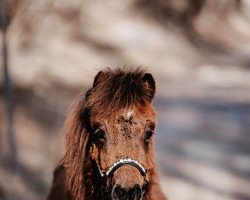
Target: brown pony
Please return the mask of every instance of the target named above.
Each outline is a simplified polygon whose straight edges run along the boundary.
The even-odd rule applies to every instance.
[[[80,95],[73,105],[65,123],[66,139],[66,151],[62,160],[54,173],[54,179],[48,200],[137,200],[143,199],[148,200],[166,200],[160,188],[155,164],[153,144],[154,132],[156,121],[156,113],[152,105],[152,101],[155,94],[155,83],[151,74],[147,73],[139,67],[133,70],[123,69],[106,69],[98,73],[94,80],[93,87],[84,94]]]

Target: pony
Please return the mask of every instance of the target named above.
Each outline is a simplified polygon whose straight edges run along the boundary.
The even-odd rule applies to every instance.
[[[141,68],[133,68],[114,69],[106,68],[98,73],[95,77],[92,88],[87,91],[86,94],[82,93],[73,103],[65,123],[65,131],[66,137],[65,154],[54,172],[53,182],[47,200],[152,200],[166,200],[158,181],[158,176],[154,156],[154,132],[156,124],[156,112],[152,104],[155,94],[156,87],[154,79],[152,75]]]

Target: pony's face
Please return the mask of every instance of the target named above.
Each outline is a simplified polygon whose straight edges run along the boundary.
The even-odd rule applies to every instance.
[[[118,110],[116,113],[108,113],[100,115],[94,109],[91,115],[92,139],[91,157],[96,163],[100,171],[100,174],[107,179],[107,183],[112,190],[112,199],[141,199],[147,184],[150,179],[150,170],[152,170],[154,166],[153,149],[153,139],[156,120],[156,114],[151,103],[143,105],[131,105],[130,107]]]

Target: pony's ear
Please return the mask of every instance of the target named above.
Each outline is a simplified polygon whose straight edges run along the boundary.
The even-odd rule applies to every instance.
[[[93,84],[93,88],[95,88],[101,81],[104,74],[103,71],[99,71],[97,75],[95,76]]]
[[[153,76],[149,73],[145,73],[145,74],[142,78],[142,79],[145,83],[147,88],[149,89],[148,92],[148,96],[150,100],[151,103],[154,97],[156,88],[155,83]]]

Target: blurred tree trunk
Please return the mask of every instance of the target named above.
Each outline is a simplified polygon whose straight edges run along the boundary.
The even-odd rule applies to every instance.
[[[8,51],[6,38],[8,26],[10,22],[10,11],[7,0],[0,0],[0,27],[3,34],[2,35],[2,53],[3,67],[3,71],[4,87],[7,116],[7,134],[9,145],[10,162],[16,170],[18,167],[18,161],[17,148],[15,136],[14,131],[13,119],[14,117],[14,104],[13,100],[12,83],[9,75],[8,66]]]

